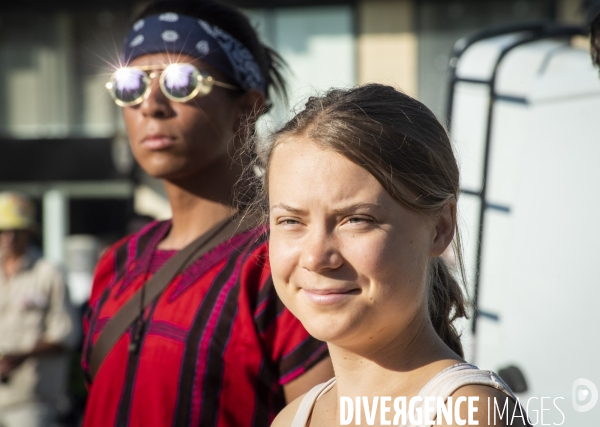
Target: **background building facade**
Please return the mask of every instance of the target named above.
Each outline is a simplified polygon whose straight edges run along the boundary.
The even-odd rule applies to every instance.
[[[100,239],[95,245],[106,244],[127,232],[130,220],[138,214],[163,219],[171,214],[160,186],[137,169],[130,153],[121,113],[103,86],[119,63],[119,51],[131,18],[146,3],[132,0],[92,2],[30,0],[3,4],[0,8],[0,190],[17,190],[37,198],[44,233],[39,237],[46,256],[61,265],[67,262],[70,235],[90,235]],[[264,133],[276,128],[312,94],[334,87],[347,87],[366,82],[378,82],[390,84],[421,100],[445,122],[450,51],[458,39],[481,29],[500,25],[543,20],[576,24],[584,22],[579,0],[328,0],[229,0],[245,10],[265,41],[279,52],[288,64],[289,100],[287,105],[280,102],[267,117],[261,118],[260,128]]]

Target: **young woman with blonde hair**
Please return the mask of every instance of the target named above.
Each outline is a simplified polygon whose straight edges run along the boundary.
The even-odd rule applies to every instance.
[[[366,399],[369,410],[384,397],[390,397],[381,420],[378,408],[375,425],[395,422],[430,426],[437,421],[416,417],[427,412],[424,397],[457,402],[454,417],[438,419],[443,426],[468,420],[487,426],[494,407],[487,408],[488,398],[502,406],[508,397],[507,408],[511,418],[497,419],[497,425],[527,425],[526,419],[512,392],[494,372],[482,371],[464,361],[460,338],[453,321],[468,314],[462,288],[441,256],[452,242],[459,242],[456,215],[460,173],[446,131],[426,106],[388,86],[372,84],[347,90],[333,90],[321,97],[311,98],[302,111],[277,132],[263,157],[265,172],[259,206],[266,207],[270,225],[269,255],[275,287],[282,301],[314,337],[327,342],[336,376],[290,404],[275,420],[274,426],[310,427],[360,423],[366,424],[368,413],[355,407]],[[419,396],[422,404],[405,408],[406,419],[395,419],[394,400],[403,396],[407,403]],[[478,397],[477,412],[468,410],[473,398]],[[462,264],[459,249],[456,256],[459,271]]]

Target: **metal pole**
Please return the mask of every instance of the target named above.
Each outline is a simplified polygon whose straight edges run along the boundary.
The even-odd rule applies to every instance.
[[[68,197],[66,193],[57,189],[52,189],[45,192],[43,196],[43,249],[44,257],[59,266],[63,266],[65,259],[65,241],[69,231],[69,214]]]

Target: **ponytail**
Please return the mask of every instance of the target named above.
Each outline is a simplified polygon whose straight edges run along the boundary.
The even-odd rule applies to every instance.
[[[438,335],[444,342],[451,349],[461,357],[464,357],[464,353],[460,339],[460,335],[453,323],[457,318],[468,317],[466,301],[461,286],[451,272],[445,260],[441,257],[436,257],[431,261],[430,268],[430,280],[428,305],[430,318],[434,328]]]

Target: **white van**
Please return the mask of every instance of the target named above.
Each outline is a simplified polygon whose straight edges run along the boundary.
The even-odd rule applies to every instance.
[[[600,427],[600,403],[596,404],[600,380],[600,75],[592,65],[588,51],[571,46],[571,37],[582,32],[579,28],[553,27],[541,24],[488,31],[460,41],[450,65],[454,68],[449,105],[449,125],[452,139],[456,145],[462,174],[462,193],[459,207],[470,292],[476,299],[478,316],[465,326],[464,343],[468,359],[483,369],[499,370],[518,391],[534,425],[563,425],[571,427]]]

